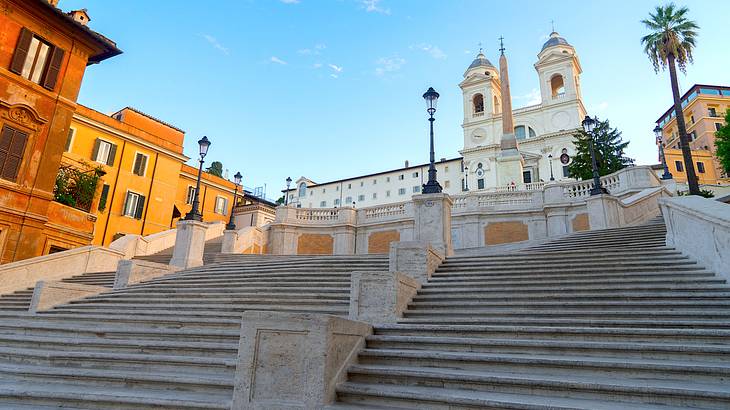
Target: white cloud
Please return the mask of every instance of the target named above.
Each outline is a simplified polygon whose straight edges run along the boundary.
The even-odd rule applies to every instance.
[[[308,48],[304,48],[297,50],[297,53],[301,55],[320,55],[322,50],[326,49],[326,45],[322,43],[318,43],[313,46],[314,47]]]
[[[330,74],[330,77],[337,79],[339,76],[336,74]]]
[[[437,59],[444,59],[448,56],[437,46],[429,44],[421,43],[422,44],[414,45],[410,46],[411,49],[415,49],[423,51],[429,54],[432,58]]]
[[[287,4],[296,4],[300,3],[300,0],[280,0],[282,3]]]
[[[388,15],[390,14],[390,8],[384,8],[379,5],[382,0],[361,0],[361,4],[364,9],[368,12],[373,12]]]
[[[315,45],[314,48],[318,50],[322,50],[326,48],[326,45],[322,43],[319,43]]]
[[[328,66],[329,67],[337,73],[341,73],[343,69],[343,67],[342,66],[338,66],[330,63]]]
[[[597,105],[597,110],[600,111],[605,111],[607,108],[609,104],[605,101],[602,102]]]
[[[464,50],[464,54],[472,54],[472,51],[470,50]]]
[[[229,50],[221,44],[218,41],[214,36],[207,34],[202,34],[201,36],[214,48],[218,50],[227,55],[229,55]]]
[[[383,57],[379,58],[376,62],[375,74],[379,76],[383,76],[384,74],[394,72],[399,70],[406,62],[406,60],[400,57],[396,56],[390,57]]]
[[[273,57],[270,57],[270,62],[282,65],[286,65],[289,64],[285,61],[275,56],[271,56]]]
[[[526,105],[535,105],[541,103],[541,94],[539,89],[534,88],[527,94],[514,97],[519,100],[524,101]]]
[[[321,63],[315,63],[314,65],[313,63],[313,68],[317,69],[322,67],[324,65]]]
[[[297,50],[297,53],[301,55],[312,55],[313,53],[313,51],[312,50],[308,48],[303,48],[305,49],[301,49]]]

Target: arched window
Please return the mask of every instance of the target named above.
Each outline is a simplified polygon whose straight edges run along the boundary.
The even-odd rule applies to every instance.
[[[526,131],[525,126],[519,125],[521,126],[517,126],[514,128],[514,132],[516,139],[521,140],[526,138]]]
[[[565,93],[564,80],[562,75],[556,74],[550,79],[550,83],[552,92],[552,97],[557,98],[563,96]]]
[[[478,93],[473,96],[473,110],[474,114],[479,114],[484,112],[484,102],[483,95]]]
[[[535,138],[536,136],[536,132],[530,127],[528,127],[529,135],[528,133],[528,138]]]
[[[305,197],[306,195],[306,189],[307,187],[305,182],[301,182],[299,186],[298,196],[301,197]]]
[[[499,98],[498,100],[497,96],[494,96],[493,100],[494,102],[493,106],[494,108],[494,114],[498,114],[501,112]]]

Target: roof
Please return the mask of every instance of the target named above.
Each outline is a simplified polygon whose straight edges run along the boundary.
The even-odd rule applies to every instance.
[[[336,180],[331,181],[323,183],[318,183],[308,186],[308,188],[331,184],[338,183],[376,176],[382,175],[394,172],[403,171],[413,169],[426,167],[430,165],[430,163],[423,164],[400,168],[365,175]],[[439,164],[444,163],[455,161],[459,161],[463,160],[462,156],[450,159],[443,159],[435,162],[435,164]],[[280,190],[282,192],[294,191],[298,188],[294,187],[294,188]]]
[[[560,45],[571,46],[564,38],[560,36],[557,32],[553,31],[550,35],[550,37],[543,45],[541,51],[546,49],[546,48],[555,46]]]
[[[160,119],[150,115],[142,111],[130,106],[126,106],[111,115],[114,116],[120,113],[125,110],[129,110],[146,117],[161,124],[171,128],[182,133],[185,133],[185,131]]]
[[[723,86],[704,84],[695,84],[687,90],[680,98],[680,101],[684,101],[688,96],[690,94],[697,89],[702,88],[713,88],[726,90],[730,90],[730,86]],[[673,103],[672,106],[663,113],[656,121],[657,123],[661,123],[664,118],[671,113],[674,109]]]
[[[478,67],[482,66],[495,68],[493,64],[488,60],[482,52],[480,52],[467,69],[467,70]]]
[[[123,53],[117,46],[115,42],[99,33],[80,23],[75,20],[72,15],[66,13],[51,4],[46,0],[35,0],[36,3],[52,12],[74,27],[83,31],[94,41],[104,49],[100,54],[90,56],[86,65],[98,63],[104,60]]]

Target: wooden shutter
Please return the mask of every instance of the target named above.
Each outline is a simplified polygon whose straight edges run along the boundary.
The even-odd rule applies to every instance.
[[[68,131],[67,139],[65,147],[65,152],[69,152],[71,147],[72,140],[75,133],[74,130],[75,129],[69,128],[69,133]]]
[[[102,188],[102,191],[100,196],[100,200],[98,205],[98,209],[99,211],[103,211],[106,207],[107,200],[109,192],[110,186],[106,184],[104,184]]]
[[[97,159],[100,144],[100,140],[101,139],[97,138],[94,143],[93,150],[92,148],[92,153],[91,157],[92,161],[97,161],[98,157]]]
[[[106,163],[110,167],[114,165],[115,160],[115,156],[117,148],[117,145],[113,144],[111,144],[111,145]]]
[[[137,207],[135,211],[135,218],[140,219],[141,219],[143,214],[145,202],[145,197],[141,195],[139,195],[137,203]]]
[[[51,91],[55,88],[57,81],[58,76],[60,72],[63,59],[64,55],[64,50],[58,47],[53,46],[51,51],[51,55],[50,62],[47,69],[43,82],[43,87]]]
[[[0,178],[15,182],[19,170],[28,136],[27,133],[19,131],[4,125],[0,139]]]
[[[11,63],[10,67],[10,71],[18,74],[22,73],[23,66],[27,57],[31,42],[33,38],[33,33],[29,30],[25,28],[22,28],[16,48]]]

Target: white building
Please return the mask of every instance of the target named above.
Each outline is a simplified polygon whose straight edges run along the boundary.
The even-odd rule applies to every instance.
[[[522,180],[506,179],[517,189],[530,188],[524,184],[550,181],[551,171],[556,180],[567,179],[567,166],[560,162],[561,154],[574,155],[573,136],[586,112],[582,102],[580,84],[581,66],[575,49],[554,31],[538,53],[535,65],[541,90],[541,104],[512,109],[515,135],[521,160]],[[512,105],[509,95],[502,96],[503,86],[498,69],[480,52],[463,75],[464,79],[459,85],[463,93],[464,118],[462,125],[464,136],[464,148],[459,152],[463,157],[440,161],[436,164],[438,180],[447,194],[454,195],[466,190],[491,190],[506,184],[504,175],[499,176],[500,142],[503,134],[501,106]],[[289,203],[295,206],[309,208],[322,208],[348,206],[373,206],[409,200],[413,194],[420,193],[421,187],[426,181],[428,164],[402,168],[318,184],[302,176],[287,193]],[[506,79],[506,62],[505,58],[503,75]]]

